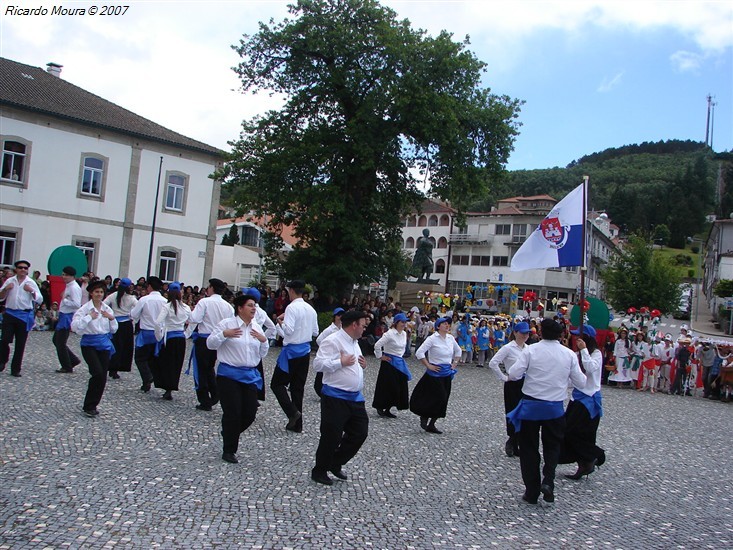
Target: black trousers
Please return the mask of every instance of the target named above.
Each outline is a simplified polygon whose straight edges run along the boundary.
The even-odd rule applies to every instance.
[[[217,388],[217,379],[215,371],[215,367],[217,359],[217,354],[216,350],[211,350],[206,347],[206,339],[200,338],[194,341],[194,353],[196,354],[199,382],[196,392],[199,403],[203,406],[214,406],[219,400]]]
[[[521,429],[518,433],[520,456],[520,464],[523,481],[529,498],[539,497],[541,484],[545,484],[554,489],[555,472],[559,459],[565,432],[565,416],[556,419],[535,421],[527,420],[522,420]],[[541,477],[540,475],[540,455],[539,451],[540,433],[541,433],[543,465]]]
[[[302,412],[302,407],[305,383],[308,377],[310,354],[289,360],[289,373],[285,372],[278,367],[275,367],[271,381],[270,388],[277,399],[282,409],[289,418],[297,412]],[[295,428],[298,431],[302,430],[302,418]],[[288,395],[288,386],[290,391]]]
[[[317,372],[314,381],[314,390],[316,394],[320,397],[322,396],[323,378],[323,373],[321,372]]]
[[[11,372],[15,374],[19,374],[21,370],[22,361],[28,336],[27,326],[25,322],[5,312],[3,315],[2,328],[2,336],[0,339],[0,367],[4,368],[9,359],[10,353],[10,345],[15,339],[15,343],[11,367]]]
[[[106,385],[108,371],[110,360],[110,353],[106,350],[97,350],[94,348],[82,345],[81,349],[83,357],[89,368],[90,377],[86,394],[83,406],[83,410],[88,411],[96,409],[100,402]]]
[[[180,376],[185,356],[186,342],[185,338],[169,338],[161,349],[153,370],[152,369],[155,387],[168,391],[178,391]]]
[[[135,362],[141,377],[142,383],[145,384],[153,384],[153,378],[152,369],[156,368],[155,362],[157,361],[157,357],[155,357],[156,344],[149,344],[135,348],[134,356]]]
[[[132,321],[123,321],[118,324],[118,329],[112,337],[112,342],[116,351],[112,357],[110,363],[110,371],[119,372],[117,371],[130,372],[135,348],[134,341],[134,331]]]
[[[513,381],[508,381],[504,383],[503,392],[505,413],[507,414],[516,408],[523,396],[522,391],[524,379]],[[518,444],[518,439],[513,424],[506,418],[506,432],[516,451]]]
[[[54,332],[54,335],[52,341],[56,349],[57,355],[61,369],[69,371],[82,362],[71,350],[67,344],[70,332],[70,329],[59,329]]]
[[[565,413],[566,426],[564,440],[559,463],[565,464],[576,462],[589,462],[600,457],[605,454],[604,450],[596,445],[596,436],[601,416],[591,419],[587,408],[580,402],[574,400],[569,403]]]
[[[356,455],[368,436],[368,426],[369,422],[364,402],[355,402],[322,395],[321,402],[321,412],[320,439],[316,454],[316,461],[313,473],[325,474],[329,469],[339,469]]]
[[[257,387],[251,384],[245,384],[223,376],[216,376],[216,383],[222,410],[222,425],[223,453],[236,453],[238,449],[239,437],[255,420],[257,408]]]

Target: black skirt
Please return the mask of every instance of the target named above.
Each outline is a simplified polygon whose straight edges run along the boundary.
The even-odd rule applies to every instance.
[[[161,347],[157,361],[151,364],[154,383],[155,387],[168,391],[178,390],[179,381],[185,356],[186,344],[186,338],[171,338],[166,341],[165,345]]]
[[[450,395],[452,382],[451,377],[436,377],[425,373],[415,387],[411,396],[409,405],[410,411],[419,416],[431,418],[443,418],[446,416],[448,400]]]
[[[133,360],[135,343],[134,342],[134,333],[132,320],[118,323],[118,330],[112,337],[112,342],[115,348],[115,353],[110,360],[109,371],[130,372]]]
[[[591,419],[587,408],[578,401],[574,400],[569,403],[565,414],[566,426],[565,435],[560,457],[559,463],[564,464],[580,461],[589,462],[594,459],[598,459],[605,454],[603,449],[596,445],[596,436],[601,416]]]
[[[382,360],[374,392],[374,396],[372,406],[377,409],[388,409],[394,406],[399,410],[403,410],[407,409],[409,405],[408,382],[407,376],[395,368],[388,362]]]

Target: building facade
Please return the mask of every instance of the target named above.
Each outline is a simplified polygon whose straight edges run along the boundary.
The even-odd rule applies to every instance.
[[[49,63],[48,71],[0,58],[0,137],[3,157],[0,172],[0,262],[6,266],[23,257],[44,273],[49,255],[60,245],[74,245],[86,254],[90,270],[100,276],[147,276],[150,258],[150,275],[158,275],[165,281],[179,280],[198,286],[212,274],[220,185],[209,176],[218,168],[222,151],[174,132],[60,79],[60,67]]]

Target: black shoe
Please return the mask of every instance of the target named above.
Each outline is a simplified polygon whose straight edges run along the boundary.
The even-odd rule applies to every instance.
[[[311,472],[311,479],[316,482],[325,485],[329,486],[333,485],[333,480],[325,473],[321,473]]]
[[[0,372],[3,372],[5,370],[7,363],[2,363],[4,364],[0,364]]]
[[[60,368],[55,371],[57,373],[66,373],[70,374],[73,373],[73,369],[68,369]]]
[[[600,456],[596,459],[596,467],[600,467],[605,463],[606,459],[606,457],[605,452],[602,452]]]
[[[219,399],[218,398],[211,400],[211,408],[219,403]]]
[[[151,383],[145,383],[141,386],[140,390],[141,392],[148,393],[151,389]]]
[[[195,408],[198,410],[205,411],[210,411],[212,410],[211,406],[201,404],[197,404]]]
[[[22,376],[20,372],[11,372],[11,376],[15,377],[19,377],[18,378]]]
[[[229,463],[236,464],[238,463],[238,459],[234,453],[226,453],[226,452],[222,454],[222,460],[223,460]]]
[[[86,416],[92,418],[98,416],[99,414],[98,410],[94,409],[90,409],[92,410],[85,410],[83,411]]]
[[[528,504],[537,504],[538,500],[538,497],[533,497],[535,498],[529,497],[529,496],[527,492],[526,492],[521,497],[522,501]]]
[[[420,425],[422,429],[427,430],[428,424],[428,417],[425,417],[421,416],[420,419]]]
[[[572,480],[580,480],[583,476],[587,476],[595,471],[596,459],[589,462],[579,462],[577,471],[573,474],[566,474],[565,477]],[[605,454],[603,460],[605,463]]]
[[[72,361],[71,367],[72,369],[77,366],[81,364],[81,360],[77,359],[75,360],[77,361]]]
[[[484,365],[482,364],[478,364],[477,367],[480,368],[484,368]]]
[[[293,431],[300,431],[296,429],[299,421],[302,417],[302,413],[300,411],[296,411],[293,415],[289,417],[289,420],[286,426],[286,430]]]
[[[505,454],[509,457],[513,457],[515,454],[514,444],[510,438],[505,444]]]
[[[376,409],[377,411],[378,416],[383,417],[388,417],[388,413],[386,409]]]
[[[396,418],[398,417],[389,410],[390,409],[385,409],[385,414],[384,416],[388,418]]]
[[[434,424],[430,424],[424,429],[429,433],[438,434],[442,434],[443,432],[437,429]]]
[[[546,484],[542,484],[540,488],[540,492],[542,493],[544,502],[553,503],[555,501],[553,488]]]
[[[162,395],[162,399],[167,400],[172,400],[172,394],[170,390],[168,391],[167,391]]]
[[[112,379],[120,379],[120,375],[116,372],[114,372],[110,371],[109,376]]]
[[[348,480],[348,476],[343,471],[340,466],[337,470],[336,468],[329,470],[331,474],[332,474],[338,479],[342,481],[346,481]]]

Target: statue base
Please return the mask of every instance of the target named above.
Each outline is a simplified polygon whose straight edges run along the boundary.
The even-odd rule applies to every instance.
[[[423,280],[414,281],[404,281],[396,283],[394,300],[401,303],[403,311],[408,311],[413,307],[418,307],[422,313],[432,307],[426,303],[425,293],[429,292],[433,294],[442,294],[444,291],[444,287],[438,284],[438,280],[433,279]],[[417,295],[420,290],[422,292],[420,296]]]

